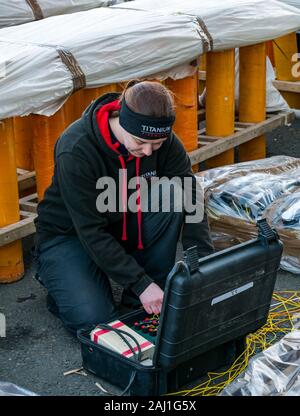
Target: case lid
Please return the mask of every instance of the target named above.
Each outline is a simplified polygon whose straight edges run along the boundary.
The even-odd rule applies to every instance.
[[[154,364],[161,367],[174,367],[181,363],[228,341],[240,338],[264,325],[267,319],[273,291],[282,253],[282,245],[276,233],[272,231],[265,221],[261,221],[258,225],[260,230],[258,238],[211,255],[201,259],[195,259],[195,252],[188,253],[185,261],[178,262],[168,276],[161,316],[161,322],[158,333],[154,358]]]

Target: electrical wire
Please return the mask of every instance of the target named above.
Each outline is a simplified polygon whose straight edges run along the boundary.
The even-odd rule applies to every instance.
[[[99,324],[98,323],[97,328],[108,330],[116,333],[125,343],[129,348],[133,354],[133,357],[136,362],[140,362],[141,356],[141,348],[138,342],[135,337],[131,334],[123,330],[115,328],[107,324]],[[125,388],[118,396],[124,396],[128,391],[132,385],[135,379],[136,375],[136,370],[132,369],[129,381],[126,387]],[[136,344],[137,352],[135,350],[126,338],[127,337],[129,337]],[[105,392],[109,395],[116,395],[107,391],[107,392]]]
[[[267,323],[254,333],[249,334],[246,339],[246,347],[243,352],[226,371],[220,372],[209,372],[205,380],[200,384],[190,389],[168,394],[168,395],[195,396],[216,396],[229,384],[247,368],[250,358],[256,354],[263,351],[281,339],[286,334],[300,327],[300,292],[294,291],[277,291],[273,293],[272,301],[268,317]]]

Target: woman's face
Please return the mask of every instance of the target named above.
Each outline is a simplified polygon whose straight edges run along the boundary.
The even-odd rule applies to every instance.
[[[159,139],[155,140],[147,140],[141,139],[129,133],[124,130],[125,134],[123,136],[123,143],[129,153],[136,157],[138,157],[151,156],[152,152],[158,150],[166,139],[168,138]]]

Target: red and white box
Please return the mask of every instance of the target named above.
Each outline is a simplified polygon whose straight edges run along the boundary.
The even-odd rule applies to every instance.
[[[128,346],[119,335],[115,332],[108,329],[102,329],[97,327],[91,331],[90,336],[91,340],[96,343],[103,346],[108,348],[122,355],[127,358],[132,359],[134,358],[134,354]],[[139,344],[141,351],[141,361],[148,358],[152,359],[155,347],[155,345],[146,339],[122,322],[117,320],[107,324],[113,328],[122,330],[132,335],[136,340]],[[138,352],[138,348],[135,342],[128,336],[122,334],[126,339],[132,347],[137,354]]]

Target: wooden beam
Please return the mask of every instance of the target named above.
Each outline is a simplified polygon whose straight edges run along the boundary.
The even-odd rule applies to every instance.
[[[17,169],[18,177],[18,184],[19,192],[22,191],[29,189],[35,186],[36,185],[35,172],[35,171],[30,172],[26,171],[23,171],[27,173],[23,173],[19,172],[24,170]]]
[[[37,193],[30,195],[20,199],[20,209],[27,212],[36,213],[37,211],[38,197]]]
[[[16,223],[0,228],[0,247],[21,239],[36,232],[36,229],[34,224],[34,220],[37,216],[37,214],[27,213],[29,212],[19,211],[22,219]]]
[[[199,80],[204,81],[206,80],[206,71],[203,71],[199,70],[198,72]]]
[[[23,175],[29,172],[29,171],[24,169],[18,168],[17,169],[17,174],[19,175]]]
[[[300,82],[298,81],[292,82],[294,81],[285,81],[275,80],[274,79],[273,84],[279,91],[292,92],[296,93],[300,93]]]
[[[206,112],[205,108],[201,109],[197,111],[198,116],[202,116],[206,114]]]
[[[266,120],[244,129],[244,130],[228,136],[227,137],[219,138],[214,142],[203,146],[196,150],[189,152],[189,155],[192,165],[199,163],[224,152],[261,135],[271,131],[276,128],[287,124],[292,122],[294,118],[294,113],[291,111],[287,112],[282,112],[278,114],[274,115]]]
[[[199,131],[198,129],[198,138],[199,136],[199,135],[204,134],[205,134],[206,130],[205,126],[203,129],[202,127]]]
[[[235,122],[235,127],[242,128],[250,127],[254,125],[255,125],[255,123],[245,122],[237,122],[239,121]]]
[[[203,135],[199,135],[198,138],[203,141],[207,143],[216,142],[214,141],[219,140],[219,138],[217,137]]]

